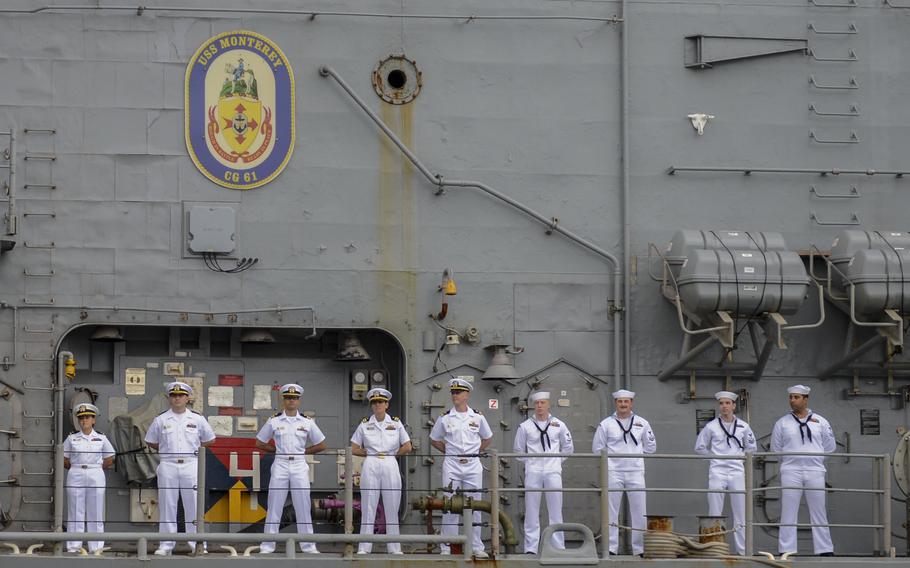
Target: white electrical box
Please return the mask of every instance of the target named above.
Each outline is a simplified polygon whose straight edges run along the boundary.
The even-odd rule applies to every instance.
[[[187,245],[191,253],[200,254],[206,253],[223,254],[228,254],[235,251],[236,212],[232,207],[196,205],[190,208],[188,213],[187,228]]]

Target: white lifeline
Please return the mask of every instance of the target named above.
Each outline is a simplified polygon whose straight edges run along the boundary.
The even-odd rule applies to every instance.
[[[198,469],[197,453],[201,443],[206,443],[215,439],[215,434],[206,419],[198,413],[189,409],[179,414],[169,410],[158,415],[153,421],[145,437],[145,442],[158,444],[158,450],[161,460],[157,469],[159,500],[159,533],[177,533],[177,504],[179,495],[183,504],[185,516],[184,528],[186,533],[196,533],[196,492]],[[175,541],[161,541],[159,548],[166,551],[174,550]],[[195,550],[196,542],[190,542],[190,547]]]
[[[83,532],[104,533],[104,508],[106,480],[102,464],[104,459],[115,456],[115,450],[106,435],[93,431],[88,435],[78,431],[67,437],[63,445],[63,454],[70,462],[70,468],[66,475],[67,501],[67,532],[73,534]],[[67,541],[66,546],[68,552],[76,552],[82,547],[82,541]],[[104,541],[88,541],[88,551],[92,553],[104,547]]]
[[[593,440],[592,449],[593,453],[601,453],[605,448],[608,454],[651,454],[657,450],[656,439],[648,421],[633,413],[630,418],[621,421],[615,413],[599,423]],[[609,458],[609,489],[645,489],[644,462],[643,458]],[[645,528],[646,496],[644,490],[627,492],[631,517],[633,554],[643,554],[643,532]],[[616,553],[618,546],[618,515],[621,502],[622,492],[612,490],[609,497],[610,511],[610,552]]]
[[[698,435],[694,449],[696,453],[704,455],[742,456],[746,452],[755,452],[757,447],[754,434],[749,424],[735,417],[732,422],[725,422],[719,416],[707,424]],[[708,480],[708,489],[717,490],[744,490],[745,486],[743,461],[735,460],[712,460],[709,467]],[[742,556],[745,552],[745,494],[730,494],[730,501],[734,525],[734,540],[737,552]],[[709,516],[719,516],[723,515],[724,493],[708,493]]]
[[[256,436],[259,441],[267,443],[274,438],[276,452],[270,472],[267,512],[264,533],[278,533],[280,521],[289,490],[297,519],[297,532],[303,534],[313,534],[310,497],[309,467],[306,460],[305,452],[306,448],[325,441],[325,436],[313,420],[307,418],[298,412],[295,416],[289,416],[282,412],[268,419]],[[275,541],[261,543],[260,552],[266,553],[275,551]],[[303,552],[317,552],[315,543],[300,543],[300,547]]]
[[[540,488],[553,489],[562,489],[562,463],[566,458],[536,458],[522,458],[525,469],[525,496],[524,549],[526,553],[537,553],[540,535],[540,512],[541,492],[531,490]],[[512,449],[517,453],[574,453],[574,447],[570,431],[564,422],[550,414],[545,421],[538,421],[533,415],[518,427]],[[546,498],[549,524],[562,523],[562,493],[558,491],[545,492]],[[552,536],[552,545],[558,549],[565,549],[563,532],[555,532]]]
[[[775,423],[772,433],[771,452],[809,452],[822,454],[835,452],[836,443],[831,426],[825,418],[809,410],[806,419],[801,421],[792,413],[786,414]],[[812,525],[828,525],[824,491],[820,491],[825,485],[825,456],[815,456],[785,456],[781,458],[780,473],[782,487],[803,487],[811,490],[804,492]],[[804,491],[800,489],[783,489],[782,493],[779,553],[797,552],[797,524],[799,504]],[[828,526],[813,526],[812,533],[815,555],[834,551]]]
[[[362,447],[368,453],[362,465],[360,478],[361,500],[361,534],[373,534],[377,507],[381,496],[386,520],[386,535],[399,535],[398,517],[401,498],[401,476],[396,454],[400,447],[411,440],[402,422],[387,415],[382,422],[377,421],[375,415],[363,420],[353,434],[351,441]],[[401,552],[401,544],[389,542],[386,547],[389,553],[397,554]],[[371,552],[373,543],[360,543],[358,550],[367,553]]]
[[[450,483],[454,489],[482,489],[482,465],[478,457],[458,457],[463,454],[478,454],[482,439],[490,438],[493,434],[487,421],[483,416],[469,407],[466,413],[456,412],[454,408],[437,419],[430,434],[432,440],[446,442],[446,455],[442,468],[442,483],[446,488]],[[443,525],[439,531],[444,535],[457,535],[460,515],[447,513],[442,516]],[[473,535],[473,550],[482,552],[484,548],[481,536],[481,516],[479,511],[473,511],[474,530]],[[466,492],[465,495],[474,499],[482,499],[479,491]],[[443,554],[450,554],[450,546],[443,544],[440,549]],[[446,497],[451,497],[452,493],[446,493]]]

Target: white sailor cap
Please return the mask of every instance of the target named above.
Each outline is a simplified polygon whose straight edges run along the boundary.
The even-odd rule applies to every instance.
[[[452,378],[448,384],[450,391],[467,391],[469,392],[473,390],[473,387],[471,383],[463,379],[459,378]]]
[[[542,391],[532,393],[529,397],[529,402],[533,403],[539,400],[550,400],[550,392]]]
[[[635,398],[635,392],[624,389],[620,389],[612,393],[613,398],[616,399],[624,398],[633,399]]]
[[[788,388],[788,394],[798,394],[808,396],[811,390],[809,387],[802,385],[795,385]]]
[[[367,397],[370,402],[378,401],[382,401],[387,402],[392,398],[392,394],[389,390],[382,388],[377,387],[372,389],[367,393]]]
[[[168,384],[167,387],[167,391],[169,395],[180,394],[185,394],[189,396],[193,396],[193,390],[191,386],[183,382],[176,381]]]
[[[91,416],[93,417],[98,415],[99,411],[98,407],[92,404],[88,403],[79,403],[74,409],[74,414],[78,417]]]
[[[304,391],[303,387],[298,384],[294,383],[290,383],[283,385],[280,389],[280,391],[282,398],[300,398],[300,397]]]
[[[728,391],[720,391],[715,393],[714,397],[719,401],[723,398],[729,399],[735,402],[738,398],[738,394]]]

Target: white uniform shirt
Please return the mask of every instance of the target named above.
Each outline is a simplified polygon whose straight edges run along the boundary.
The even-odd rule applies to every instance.
[[[394,456],[402,445],[411,440],[404,426],[398,419],[393,419],[387,413],[382,421],[377,421],[375,414],[368,419],[365,419],[359,424],[350,441],[355,443],[364,449],[369,457],[380,454]]]
[[[771,442],[771,452],[808,452],[821,454],[834,452],[836,448],[836,443],[832,429],[828,421],[820,415],[814,414],[810,410],[805,420],[800,420],[792,413],[783,416],[776,422],[773,428]],[[781,460],[780,469],[797,469],[826,472],[825,457],[801,456],[783,456]]]
[[[190,410],[178,414],[169,409],[154,419],[146,434],[145,439],[146,443],[156,443],[162,460],[167,461],[195,458],[195,454],[202,443],[206,443],[215,439],[215,434],[208,422],[201,414]]]
[[[517,453],[574,453],[574,447],[570,431],[564,422],[551,415],[544,421],[540,421],[533,415],[520,424],[517,430],[512,449]],[[525,465],[526,470],[538,472],[562,472],[562,463],[566,458],[521,458]]]
[[[279,459],[291,457],[303,460],[306,448],[323,442],[326,438],[315,422],[299,413],[290,417],[283,412],[268,419],[256,436],[257,440],[267,443],[274,438],[276,450],[276,457]]]
[[[493,437],[493,433],[485,417],[475,411],[469,407],[466,413],[459,413],[453,408],[448,412],[437,419],[430,433],[430,439],[436,441],[444,441],[446,445],[446,461],[451,466],[457,466],[468,464],[475,464],[480,465],[479,458],[471,458],[459,457],[459,455],[479,453],[482,440]]]
[[[733,422],[723,422],[719,415],[715,420],[709,422],[698,435],[694,449],[696,453],[703,455],[718,455],[741,456],[746,452],[755,452],[757,447],[754,434],[749,424],[735,417]],[[733,473],[744,473],[744,465],[742,461],[734,460],[711,460],[710,467],[715,470]]]
[[[657,450],[656,439],[650,425],[647,420],[633,413],[630,418],[620,420],[615,413],[603,420],[598,426],[594,436],[592,447],[593,453],[601,453],[605,447],[608,454],[634,454],[653,453]],[[640,458],[611,458],[608,465],[612,471],[644,471],[644,460]]]
[[[69,435],[64,442],[63,449],[64,457],[70,460],[71,468],[77,468],[83,466],[88,466],[100,468],[105,458],[109,458],[115,456],[115,450],[105,435],[93,430],[87,435],[80,431]]]

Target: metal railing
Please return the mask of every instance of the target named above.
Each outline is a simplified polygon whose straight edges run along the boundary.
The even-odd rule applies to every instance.
[[[753,556],[755,552],[755,527],[794,526],[798,528],[811,528],[819,525],[799,523],[786,525],[770,522],[755,522],[754,507],[756,496],[767,492],[793,489],[867,495],[874,495],[871,523],[829,523],[827,527],[874,529],[874,551],[887,556],[891,548],[891,496],[892,478],[891,455],[885,454],[841,453],[823,455],[827,458],[852,458],[873,460],[871,488],[822,487],[818,488],[779,486],[754,487],[755,460],[772,457],[801,456],[820,457],[818,453],[758,452],[737,456],[683,454],[505,453],[493,450],[475,456],[489,461],[489,487],[480,491],[489,494],[492,549],[494,556],[501,556],[500,496],[509,493],[541,492],[588,493],[599,495],[601,511],[600,525],[602,558],[609,558],[609,530],[617,521],[610,518],[609,498],[611,493],[609,485],[610,460],[620,459],[721,461],[729,460],[742,462],[744,467],[744,490],[719,490],[702,487],[657,487],[618,489],[613,491],[681,494],[706,493],[740,494],[745,496],[744,532],[746,556]],[[386,535],[355,534],[354,517],[354,474],[354,457],[351,447],[344,448],[345,461],[343,534],[261,533],[208,533],[205,517],[205,491],[197,491],[196,533],[125,532],[85,533],[62,533],[62,522],[55,522],[56,532],[0,532],[0,541],[29,543],[54,542],[56,554],[62,553],[61,543],[68,540],[99,540],[136,543],[138,558],[147,558],[149,542],[158,540],[183,542],[204,541],[221,544],[246,543],[256,544],[262,541],[281,540],[287,544],[286,557],[295,558],[296,545],[302,543],[345,544],[344,558],[353,558],[355,544],[365,543],[462,544],[464,559],[470,559],[473,553],[471,546],[473,525],[472,510],[465,508],[462,512],[462,530],[456,535],[415,534]],[[557,458],[598,460],[598,487],[567,487],[558,489],[511,487],[500,487],[501,458],[544,459]],[[206,487],[206,449],[202,447],[196,455],[199,487]],[[56,488],[62,498],[62,488]],[[227,547],[233,556],[237,552]],[[253,549],[248,547],[245,556]]]

